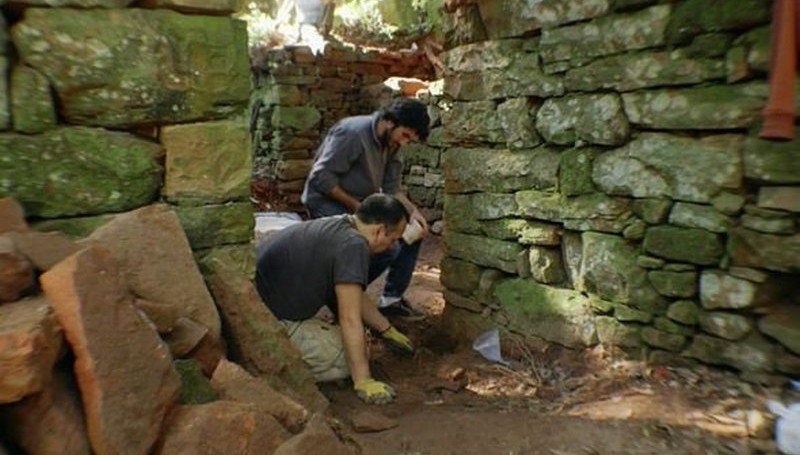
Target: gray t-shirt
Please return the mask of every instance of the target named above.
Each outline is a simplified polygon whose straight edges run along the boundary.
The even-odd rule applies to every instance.
[[[382,147],[375,133],[375,129],[378,119],[378,112],[371,115],[348,117],[340,121],[331,128],[317,151],[316,158],[305,185],[302,197],[303,204],[307,204],[329,199],[329,193],[337,184],[354,198],[361,200],[372,194],[380,192],[395,194],[401,190],[401,179],[403,164],[401,155],[399,150],[392,152]]]
[[[337,313],[335,285],[341,283],[355,283],[363,287],[367,285],[369,265],[369,246],[367,241],[356,229],[349,214],[306,221],[290,226],[277,233],[258,249],[257,256],[255,284],[261,297],[276,317],[282,320],[303,320],[313,317],[323,305],[329,306],[333,312]]]

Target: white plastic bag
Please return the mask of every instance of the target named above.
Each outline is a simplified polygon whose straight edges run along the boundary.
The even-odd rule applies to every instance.
[[[788,407],[777,401],[769,400],[766,405],[770,411],[778,416],[775,429],[777,446],[780,451],[788,455],[800,455],[800,403],[792,403]]]
[[[474,341],[472,347],[485,358],[490,361],[502,364],[508,366],[510,363],[503,359],[501,353],[499,333],[498,329],[491,329],[478,336]]]

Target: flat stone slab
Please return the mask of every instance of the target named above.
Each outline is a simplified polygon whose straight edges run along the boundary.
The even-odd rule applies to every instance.
[[[177,306],[181,308],[181,314],[208,328],[212,340],[220,340],[220,319],[213,301],[192,254],[188,240],[175,213],[167,205],[153,205],[119,215],[93,233],[88,239],[97,242],[109,250],[114,259],[118,262],[128,284],[135,295],[156,305]]]
[[[81,246],[61,233],[57,232],[41,233],[43,232],[30,232],[26,233],[11,233],[7,235],[12,241],[16,250],[30,261],[35,268],[42,271],[47,271],[57,263],[80,250]]]
[[[257,407],[251,405],[229,401],[217,401],[200,405],[179,407],[171,414],[164,431],[163,443],[156,453],[165,455],[176,454],[232,454],[257,455],[273,452],[290,436],[271,415],[259,411]]]
[[[159,435],[163,418],[178,396],[180,380],[173,366],[171,355],[153,327],[133,306],[133,296],[129,294],[121,272],[116,269],[112,255],[101,248],[90,247],[72,256],[41,276],[43,290],[50,300],[75,355],[75,373],[83,401],[89,437],[93,451],[98,454],[140,454],[149,452]]]
[[[41,391],[50,380],[52,370],[63,342],[61,328],[46,298],[40,298],[25,300],[0,306],[0,380],[0,404],[15,402],[28,395]]]
[[[783,345],[796,354],[800,354],[800,312],[797,308],[782,308],[775,312],[764,317],[759,321],[758,326],[761,332],[777,340]]]

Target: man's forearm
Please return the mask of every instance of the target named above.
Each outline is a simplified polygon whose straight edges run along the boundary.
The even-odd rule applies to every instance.
[[[379,332],[384,332],[391,325],[387,318],[381,314],[376,305],[369,297],[366,293],[362,293],[361,304],[361,313],[362,319],[367,326]]]
[[[335,185],[328,194],[330,198],[338,202],[347,207],[350,212],[355,212],[360,204],[358,200],[348,193],[338,185]]]
[[[339,312],[339,320],[344,351],[352,379],[356,382],[370,378],[369,366],[366,349],[366,343],[361,312],[361,297],[363,290],[359,284],[336,284],[335,289]]]

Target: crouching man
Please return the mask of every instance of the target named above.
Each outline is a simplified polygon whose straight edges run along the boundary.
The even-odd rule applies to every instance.
[[[318,382],[336,380],[351,376],[358,396],[369,404],[386,404],[395,397],[395,391],[387,384],[373,379],[370,373],[365,335],[365,325],[381,334],[382,338],[393,347],[413,353],[413,345],[407,337],[394,328],[365,293],[368,282],[370,255],[386,251],[400,238],[408,221],[409,215],[402,203],[394,197],[383,194],[375,194],[364,199],[355,213],[316,219],[296,224],[282,230],[260,247],[257,253],[256,286],[261,297],[272,312],[287,328],[290,340],[299,350]],[[314,317],[323,305],[328,306],[338,321],[338,326]]]

